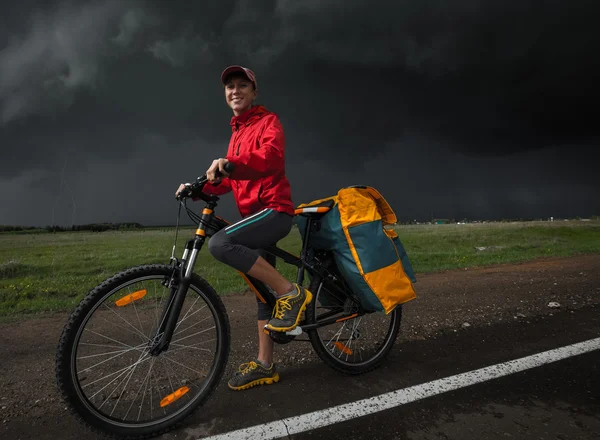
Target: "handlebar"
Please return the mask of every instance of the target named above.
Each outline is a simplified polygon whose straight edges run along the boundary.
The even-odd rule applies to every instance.
[[[194,182],[181,191],[179,193],[176,199],[179,200],[186,198],[197,196],[201,197],[202,190],[208,181],[206,174],[205,175],[198,177],[195,182]],[[228,162],[224,167],[224,171],[230,174],[234,171],[235,167],[234,163]],[[216,176],[218,177],[222,177],[222,175],[217,169]]]

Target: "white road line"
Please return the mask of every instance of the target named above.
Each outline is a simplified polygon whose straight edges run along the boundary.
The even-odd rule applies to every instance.
[[[600,349],[600,338],[594,339],[494,365],[384,394],[370,398],[264,424],[238,430],[219,435],[203,438],[207,440],[274,439],[312,430],[385,410],[446,392],[462,388],[537,367],[567,358]]]

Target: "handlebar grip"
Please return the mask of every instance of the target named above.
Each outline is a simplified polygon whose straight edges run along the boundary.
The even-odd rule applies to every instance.
[[[231,174],[235,168],[235,166],[233,163],[229,162],[224,166],[224,171],[228,173],[229,174]],[[221,173],[217,170],[216,172],[216,176],[219,177],[223,177]],[[219,182],[212,184],[215,186],[217,186],[221,183]]]
[[[232,162],[228,162],[224,167],[224,171],[230,174],[234,171],[235,167],[235,166]]]

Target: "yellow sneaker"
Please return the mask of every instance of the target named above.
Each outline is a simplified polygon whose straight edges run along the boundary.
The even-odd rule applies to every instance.
[[[228,384],[229,388],[233,390],[245,390],[258,385],[271,384],[275,383],[279,381],[279,376],[273,363],[270,368],[266,368],[259,362],[250,361],[252,362],[241,364],[238,370],[229,381]]]
[[[312,300],[313,296],[311,292],[295,284],[296,292],[288,295],[283,296],[278,299],[274,308],[272,317],[266,326],[269,331],[285,332],[290,331],[297,327],[299,323],[303,320],[306,307]]]

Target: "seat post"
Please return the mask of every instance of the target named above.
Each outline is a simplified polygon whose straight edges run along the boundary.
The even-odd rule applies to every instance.
[[[301,260],[304,261],[305,259],[308,246],[313,219],[311,216],[308,216],[306,224],[302,249],[300,255]],[[298,285],[302,285],[304,278],[304,274],[305,270],[303,265],[298,268],[297,283]]]

